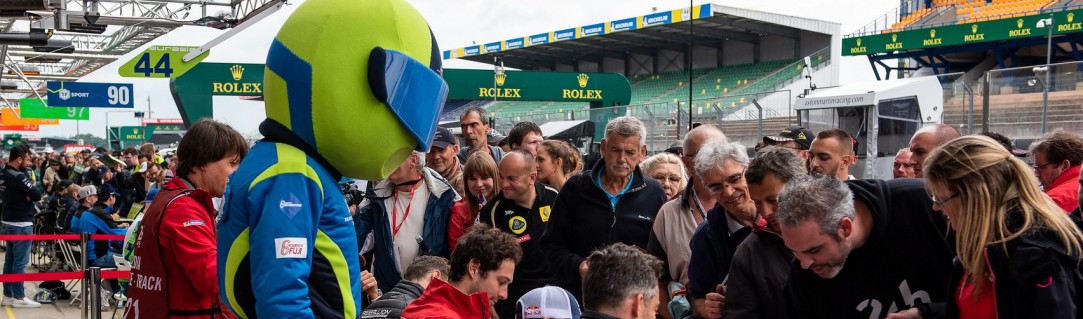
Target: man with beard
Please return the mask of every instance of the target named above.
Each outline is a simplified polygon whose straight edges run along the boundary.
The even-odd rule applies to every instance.
[[[819,132],[811,145],[810,154],[810,173],[814,176],[834,176],[842,180],[855,179],[849,173],[849,168],[856,163],[857,159],[854,150],[855,140],[846,131],[839,129],[832,129]]]
[[[693,302],[694,315],[709,318],[719,318],[724,307],[724,293],[720,287],[728,274],[733,255],[737,247],[749,234],[752,226],[758,219],[754,205],[749,196],[748,189],[744,174],[749,162],[748,156],[744,146],[738,143],[726,143],[722,140],[716,139],[708,142],[700,149],[695,160],[695,171],[702,179],[708,190],[715,198],[718,204],[707,212],[706,222],[699,225],[693,234],[689,245],[692,252],[688,270],[688,296]]]
[[[777,217],[785,244],[796,256],[785,292],[789,316],[795,318],[882,318],[891,313],[913,307],[923,308],[932,303],[946,301],[953,254],[947,238],[948,225],[943,214],[932,210],[932,202],[920,180],[912,179],[841,181],[836,178],[818,177],[807,180],[790,182],[783,187]]]
[[[634,117],[625,116],[612,119],[605,127],[605,138],[600,142],[602,158],[589,170],[571,177],[563,186],[554,203],[547,227],[541,239],[542,247],[562,287],[581,299],[581,280],[589,268],[584,259],[597,249],[618,242],[635,246],[645,250],[654,218],[667,197],[660,184],[650,178],[646,178],[638,166],[646,153],[645,137],[646,131],[642,122]]]
[[[751,161],[745,174],[750,196],[754,203],[758,214],[766,221],[766,225],[755,224],[753,233],[740,244],[735,252],[726,287],[726,301],[723,313],[724,318],[787,318],[785,308],[778,305],[778,301],[784,300],[783,290],[790,273],[790,264],[794,255],[785,245],[781,236],[776,214],[778,207],[780,193],[784,184],[794,181],[808,178],[802,159],[786,148],[771,146],[762,150]]]

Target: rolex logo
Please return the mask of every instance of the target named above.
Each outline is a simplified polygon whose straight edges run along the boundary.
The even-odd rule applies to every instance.
[[[978,25],[977,24],[973,24],[971,28],[972,32],[973,33],[977,33],[978,29]]]
[[[495,79],[497,86],[502,86],[506,83],[505,82],[507,75],[506,73],[500,73],[495,75]]]
[[[892,37],[892,42],[897,42],[897,34],[893,34]]]
[[[1067,21],[1070,23],[1072,23],[1074,18],[1074,13],[1068,13],[1067,16]]]
[[[936,31],[937,30],[933,29],[931,30],[930,31],[930,38],[935,38],[936,36]]]
[[[231,74],[233,79],[236,81],[242,80],[241,79],[243,75],[244,69],[242,66],[238,65],[233,65],[230,69]]]
[[[139,132],[138,128],[133,128],[132,130],[132,134],[134,135],[138,135],[139,133]]]
[[[861,45],[862,40],[861,38],[857,38],[856,41],[857,46],[860,47]]]
[[[578,83],[581,88],[585,88],[588,84],[589,76],[584,73],[582,73],[577,76]]]
[[[1024,22],[1024,20],[1022,19],[1018,19],[1017,22],[1017,28],[1023,28]]]

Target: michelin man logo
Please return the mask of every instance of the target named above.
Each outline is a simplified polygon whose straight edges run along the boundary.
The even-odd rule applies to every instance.
[[[61,89],[58,93],[58,97],[63,100],[68,100],[71,96],[71,94],[69,90],[65,89]]]

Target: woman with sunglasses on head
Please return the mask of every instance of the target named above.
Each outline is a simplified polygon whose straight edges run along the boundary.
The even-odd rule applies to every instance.
[[[459,238],[475,223],[480,208],[486,203],[494,198],[500,189],[494,186],[499,179],[499,171],[497,165],[489,154],[482,152],[473,152],[468,158],[463,167],[462,176],[465,192],[462,197],[463,199],[455,203],[452,207],[447,234],[450,246],[453,251]]]
[[[1080,276],[1080,266],[1083,261],[1083,240],[1078,221],[1070,219],[1055,203],[1038,188],[1038,183],[1030,167],[990,138],[982,136],[964,136],[941,146],[924,161],[924,179],[935,209],[945,213],[955,234],[956,257],[952,280],[948,283],[949,297],[946,309],[948,318],[1079,318],[1083,315],[1077,283],[1083,282]],[[922,317],[932,317],[931,313],[924,313]]]

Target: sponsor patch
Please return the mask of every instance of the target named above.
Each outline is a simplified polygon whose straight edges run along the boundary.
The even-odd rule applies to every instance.
[[[532,304],[528,306],[524,309],[523,317],[527,318],[534,318],[541,317],[542,313],[540,307],[537,305]]]
[[[509,216],[514,214],[515,212],[512,210],[505,210],[505,216]]]
[[[203,221],[199,220],[191,220],[183,223],[183,227],[196,226],[204,226],[205,224]]]
[[[525,235],[517,237],[517,243],[521,244],[530,240],[531,238],[530,234],[525,234]]]
[[[520,216],[515,216],[509,219],[508,225],[513,234],[520,235],[525,231],[527,227],[527,223],[524,217]]]
[[[548,222],[549,219],[551,214],[551,207],[549,206],[544,206],[539,209],[539,214],[541,218],[542,222]]]
[[[286,197],[279,200],[278,205],[280,211],[284,213],[287,217],[291,219],[295,217],[301,210],[304,207],[299,198],[297,198],[294,194],[290,193]]]
[[[307,241],[305,238],[295,237],[288,237],[286,238],[275,238],[276,258],[307,258]]]

